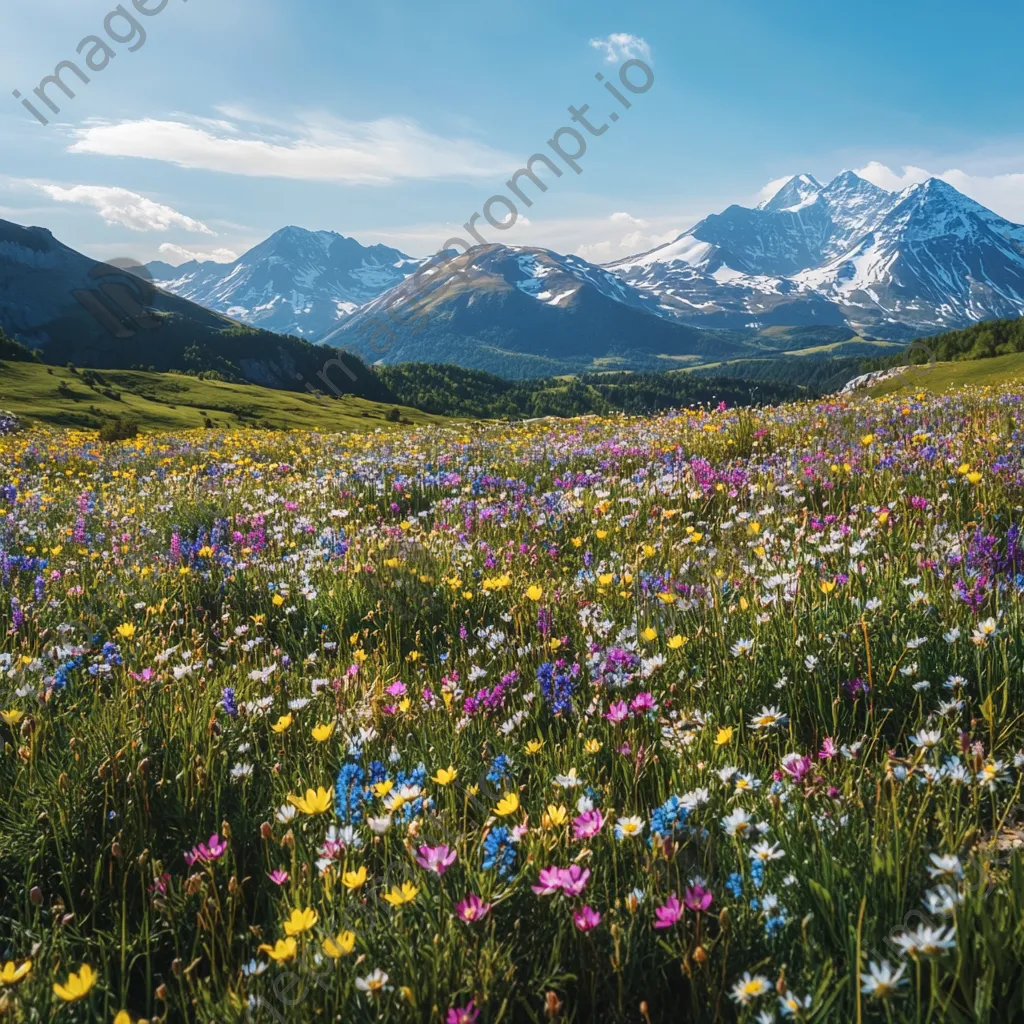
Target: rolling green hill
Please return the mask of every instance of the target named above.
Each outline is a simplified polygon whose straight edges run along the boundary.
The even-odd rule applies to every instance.
[[[350,396],[334,399],[262,387],[199,379],[181,374],[114,370],[73,370],[24,361],[1,361],[0,366],[0,409],[9,410],[24,422],[97,429],[106,419],[133,419],[143,431],[167,431],[203,428],[230,428],[305,429],[364,432],[381,427],[394,429],[396,414],[405,425],[440,422],[442,418],[412,409]]]
[[[995,385],[1018,379],[1024,381],[1024,351],[995,357],[943,362],[910,367],[902,374],[869,389],[869,393],[878,396],[900,392],[909,392],[925,390],[934,393],[944,393],[961,387]]]

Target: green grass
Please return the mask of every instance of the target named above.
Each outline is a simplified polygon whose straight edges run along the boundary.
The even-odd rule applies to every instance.
[[[24,421],[60,426],[94,428],[106,417],[136,418],[142,431],[153,432],[203,428],[208,420],[217,428],[256,427],[278,429],[313,429],[323,431],[364,431],[391,425],[385,418],[393,406],[349,396],[338,399],[260,387],[202,380],[177,374],[113,370],[96,371],[103,383],[91,387],[83,378],[89,371],[72,372],[64,368],[31,363],[7,362],[0,365],[0,408],[8,409]],[[444,422],[444,418],[399,406],[403,419],[417,425]],[[120,399],[111,397],[107,392],[119,393]]]
[[[780,354],[789,357],[803,357],[817,355],[863,355],[867,354],[865,350],[879,350],[879,354],[893,353],[901,351],[905,347],[904,343],[867,339],[858,336],[844,341],[807,347],[799,349],[788,350]]]
[[[870,395],[880,396],[904,391],[908,392],[926,390],[936,394],[946,393],[964,387],[994,386],[1020,378],[1024,378],[1024,352],[986,359],[938,363],[910,368],[904,373],[880,384],[869,390]]]

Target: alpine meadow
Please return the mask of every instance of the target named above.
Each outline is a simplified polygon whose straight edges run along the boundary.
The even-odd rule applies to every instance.
[[[7,10],[0,54],[15,101],[0,111],[0,988],[0,1024],[1024,1024],[1024,159],[1018,67],[1024,8],[946,0],[830,5],[579,2],[335,4],[302,0],[39,0]],[[26,99],[18,91],[82,39]]]

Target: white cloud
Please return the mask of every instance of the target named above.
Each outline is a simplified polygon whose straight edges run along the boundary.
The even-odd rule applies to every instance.
[[[921,168],[912,166],[904,166],[899,173],[877,161],[872,161],[861,169],[854,172],[859,176],[888,191],[899,191],[914,184],[920,183],[932,176],[929,172]]]
[[[209,252],[194,251],[172,243],[164,243],[159,246],[159,252],[166,256],[179,259],[183,262],[195,261],[200,262],[207,262],[230,263],[238,259],[238,254],[230,249],[219,248]]]
[[[1024,223],[1024,173],[1006,173],[990,175],[974,174],[955,168],[935,173],[916,166],[905,166],[898,172],[877,161],[873,161],[856,173],[877,185],[892,191],[897,191],[932,177],[941,179],[972,199],[1015,223]]]
[[[579,245],[573,254],[592,263],[599,264],[609,262],[615,258],[617,246],[609,240],[605,240],[592,243]]]
[[[489,243],[547,248],[560,253],[573,253],[593,263],[610,262],[673,240],[679,236],[684,228],[695,223],[713,210],[702,207],[687,211],[676,210],[663,214],[649,214],[646,220],[630,215],[632,221],[641,221],[645,226],[643,230],[630,222],[615,220],[607,213],[562,218],[554,217],[532,218],[532,223],[521,218],[512,229],[502,232],[481,224],[477,225]],[[423,256],[435,253],[444,241],[459,233],[459,225],[453,222],[425,222],[400,226],[367,226],[361,233],[367,238],[394,246],[414,256]]]
[[[641,59],[649,63],[651,55],[650,45],[642,38],[626,33],[613,33],[603,39],[590,39],[590,47],[604,52],[606,61],[610,63],[620,63],[627,59]]]
[[[1004,217],[1016,223],[1024,223],[1024,173],[1006,173],[987,177],[972,175],[958,169],[950,169],[938,176],[965,194]]]
[[[615,224],[629,225],[639,227],[648,227],[647,221],[634,217],[627,212],[615,212],[609,216],[609,221]]]
[[[606,239],[583,244],[576,247],[575,254],[593,263],[606,263],[652,249],[656,247],[674,240],[682,234],[682,230],[673,226],[662,232],[648,232],[636,231],[626,234],[617,241]]]
[[[93,207],[106,223],[121,226],[137,232],[160,231],[177,228],[192,232],[211,235],[216,234],[204,224],[163,204],[152,201],[137,193],[117,187],[78,185],[67,188],[55,185],[39,184],[38,188],[56,202],[81,204]]]
[[[244,127],[228,121],[141,120],[94,124],[75,130],[70,152],[157,160],[183,167],[247,176],[379,185],[404,179],[439,180],[466,180],[499,176],[518,166],[518,159],[471,140],[445,137],[424,130],[411,121],[391,118],[367,122],[342,121],[319,115],[302,120],[289,130],[253,119]]]

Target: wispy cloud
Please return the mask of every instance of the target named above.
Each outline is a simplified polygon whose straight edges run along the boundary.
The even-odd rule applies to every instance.
[[[154,232],[177,228],[192,232],[210,235],[216,234],[203,223],[188,216],[170,207],[123,188],[102,186],[78,185],[67,187],[39,183],[36,187],[56,202],[80,204],[94,208],[106,223],[121,226],[137,232]]]
[[[183,262],[197,261],[201,263],[206,262],[231,263],[238,259],[238,253],[226,248],[220,248],[207,252],[191,250],[173,243],[164,243],[159,246],[159,253],[171,260],[177,259]]]
[[[183,167],[237,175],[358,184],[384,184],[402,180],[470,180],[501,175],[518,166],[515,158],[472,140],[446,137],[428,131],[409,120],[387,118],[365,122],[344,121],[320,115],[306,117],[287,130],[264,120],[142,120],[94,124],[75,130],[70,152],[155,160]]]
[[[591,47],[604,52],[606,61],[610,63],[620,63],[627,59],[641,59],[649,62],[651,55],[651,48],[644,38],[625,33],[613,33],[602,39],[595,38],[590,40]]]

